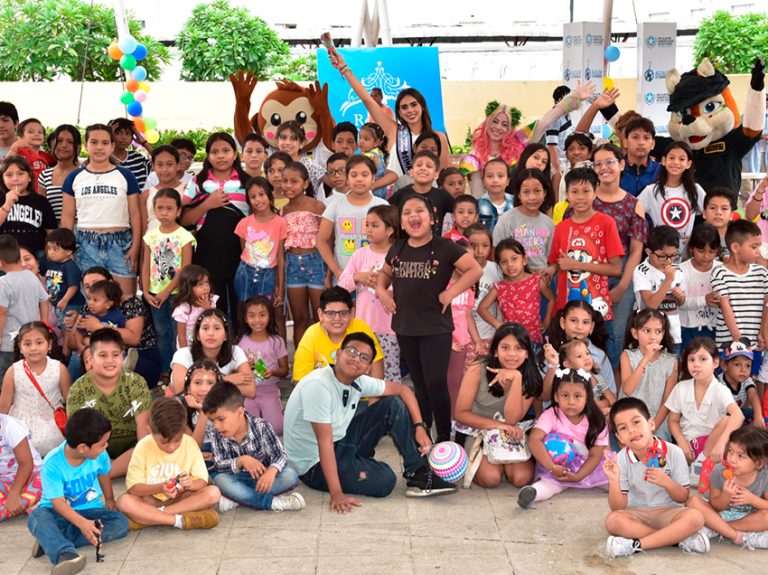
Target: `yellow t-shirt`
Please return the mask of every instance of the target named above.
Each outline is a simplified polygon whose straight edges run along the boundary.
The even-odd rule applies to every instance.
[[[158,447],[151,434],[139,440],[132,455],[126,475],[126,488],[130,489],[133,485],[140,484],[152,485],[166,482],[169,479],[174,478],[184,471],[194,479],[208,480],[208,472],[201,451],[196,442],[191,436],[184,434],[179,448],[172,453],[165,452]],[[164,494],[158,493],[153,496],[162,501],[168,500]]]
[[[342,341],[335,343],[331,341],[321,323],[319,322],[310,326],[305,332],[294,355],[293,381],[298,381],[315,369],[335,363],[336,353]],[[383,359],[384,355],[377,338],[366,322],[357,318],[353,318],[345,334],[356,332],[363,332],[372,338],[376,346],[374,362]]]

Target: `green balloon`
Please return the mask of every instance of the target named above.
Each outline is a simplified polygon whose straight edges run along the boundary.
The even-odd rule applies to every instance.
[[[156,129],[157,125],[157,120],[153,118],[146,118],[145,121],[146,130],[149,130]]]
[[[127,71],[131,71],[136,67],[137,63],[135,57],[129,54],[126,54],[121,57],[120,62],[121,67]]]
[[[128,91],[126,91],[121,94],[120,98],[120,102],[126,106],[134,101],[134,97],[132,93]]]

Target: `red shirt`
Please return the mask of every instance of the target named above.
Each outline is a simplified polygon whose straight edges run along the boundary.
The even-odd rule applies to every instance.
[[[24,157],[28,162],[33,172],[33,183],[34,189],[37,193],[38,178],[41,172],[49,167],[54,161],[54,157],[50,154],[42,150],[36,153],[33,149],[24,147],[16,150],[15,155]]]

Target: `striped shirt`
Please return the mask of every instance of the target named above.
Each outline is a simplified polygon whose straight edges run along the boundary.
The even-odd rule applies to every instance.
[[[139,190],[143,190],[145,183],[150,171],[150,161],[141,154],[135,151],[129,151],[126,159],[119,164],[131,172],[137,181]]]
[[[761,324],[768,287],[768,268],[755,264],[750,264],[748,271],[744,274],[737,274],[724,265],[713,268],[711,279],[712,289],[722,297],[728,297],[741,337],[747,337],[752,343],[756,343]],[[721,310],[718,310],[716,324],[716,341],[719,347],[730,342],[734,339],[726,324]]]
[[[41,172],[38,178],[38,189],[43,186],[46,191],[46,196],[50,205],[54,212],[57,222],[61,219],[63,200],[62,186],[55,186],[52,182],[52,175],[54,168],[47,168]]]
[[[212,450],[214,463],[217,471],[224,472],[237,473],[239,469],[237,461],[240,456],[247,455],[257,459],[266,467],[274,466],[280,473],[287,464],[287,455],[272,426],[267,420],[256,418],[245,412],[248,428],[244,441],[240,442],[233,438],[226,438],[216,432],[212,439]]]

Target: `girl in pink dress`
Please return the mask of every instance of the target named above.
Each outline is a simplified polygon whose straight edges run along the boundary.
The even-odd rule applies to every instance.
[[[494,285],[480,304],[477,311],[480,317],[496,328],[506,322],[520,323],[527,330],[533,344],[543,345],[543,332],[548,328],[555,301],[555,296],[545,279],[538,275],[529,273],[524,246],[516,240],[509,238],[500,241],[495,250],[495,257],[504,279]],[[490,312],[490,308],[498,300],[503,320],[500,320]],[[543,323],[540,315],[541,295],[547,299],[547,306]]]

